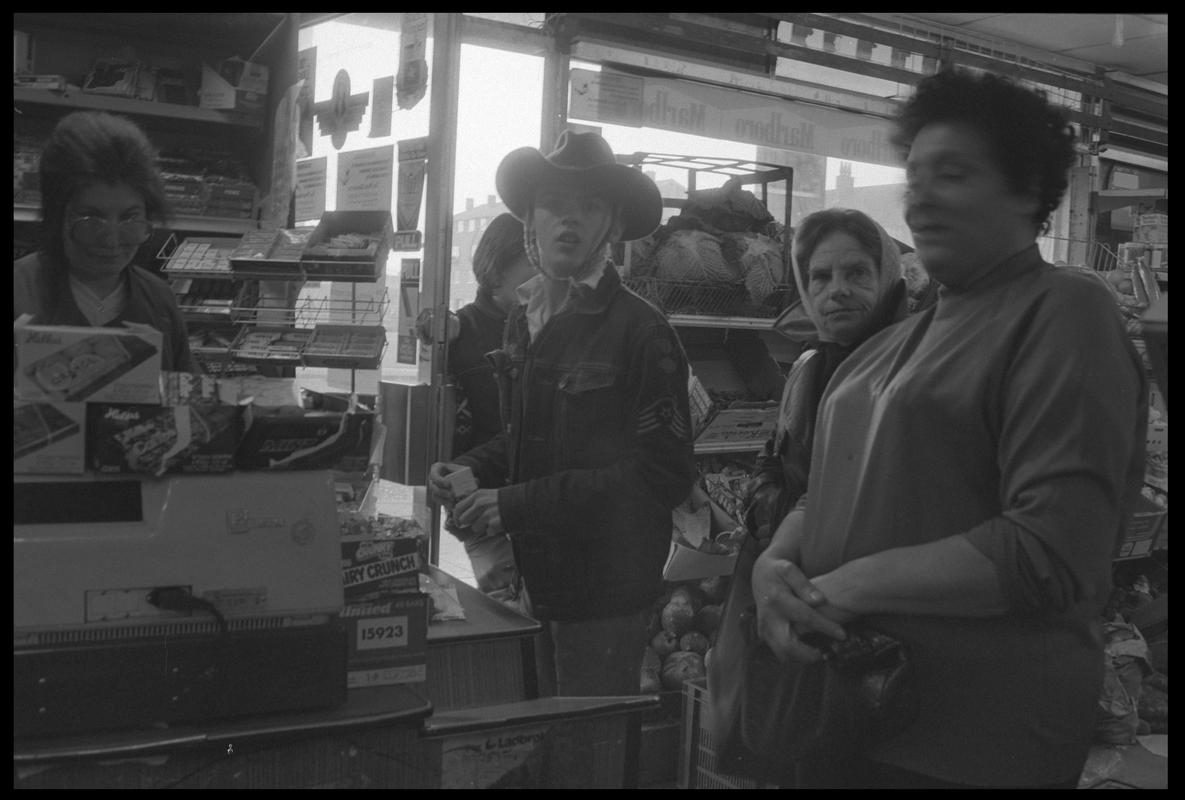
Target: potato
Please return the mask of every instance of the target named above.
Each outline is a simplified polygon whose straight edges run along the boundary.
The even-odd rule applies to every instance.
[[[651,640],[650,646],[657,654],[661,658],[666,656],[678,650],[679,640],[678,636],[664,630],[657,633]]]
[[[678,637],[692,630],[694,624],[696,612],[690,604],[672,599],[662,611],[662,627],[664,631]]]
[[[719,626],[722,614],[722,605],[706,605],[702,607],[696,617],[696,628],[706,636],[712,637]]]
[[[694,652],[704,656],[709,646],[708,638],[704,634],[697,631],[692,631],[683,635],[679,641],[679,648],[681,651]]]
[[[728,576],[713,576],[699,581],[698,588],[700,592],[704,597],[707,603],[721,603],[726,598],[729,582]]]
[[[648,620],[647,629],[647,636],[652,637],[657,633],[662,630],[661,621],[661,613],[662,607],[658,607],[651,612]]]
[[[702,604],[702,600],[698,595],[695,589],[687,585],[682,585],[675,588],[672,592],[668,606],[671,602],[684,601],[691,605],[694,611],[698,611]]]
[[[686,651],[677,651],[667,656],[664,660],[661,675],[661,682],[664,689],[671,690],[680,690],[685,681],[700,678],[705,676],[703,656],[698,653]]]
[[[662,689],[662,683],[659,671],[655,669],[649,670],[642,670],[640,677],[640,691],[644,694],[654,694],[659,693]]]

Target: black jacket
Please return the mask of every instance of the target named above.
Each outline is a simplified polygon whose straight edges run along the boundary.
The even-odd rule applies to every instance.
[[[471,467],[483,488],[499,488],[499,506],[535,613],[540,619],[573,620],[619,616],[647,608],[663,591],[661,571],[671,542],[671,510],[687,497],[696,475],[688,408],[688,361],[677,336],[661,312],[622,284],[616,269],[609,264],[595,291],[578,286],[573,302],[557,312],[531,342],[523,305],[510,312],[503,349],[493,355],[499,383],[504,430],[491,441],[454,460]]]
[[[457,310],[461,334],[448,346],[448,369],[456,388],[457,415],[453,434],[452,455],[455,456],[489,440],[501,430],[498,390],[492,365],[486,354],[501,347],[506,315],[491,299],[479,294],[477,299]]]

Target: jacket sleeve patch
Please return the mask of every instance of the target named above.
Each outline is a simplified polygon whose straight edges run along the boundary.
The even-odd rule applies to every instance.
[[[637,434],[642,437],[659,431],[665,431],[680,439],[687,437],[688,433],[687,423],[677,409],[673,399],[666,397],[657,399],[640,412],[638,416]]]

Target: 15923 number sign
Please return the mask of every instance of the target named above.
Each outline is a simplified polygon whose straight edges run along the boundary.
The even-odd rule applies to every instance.
[[[407,616],[393,616],[391,617],[372,618],[359,621],[357,629],[357,637],[355,645],[358,650],[367,650],[393,648],[406,646],[408,642],[407,621]]]

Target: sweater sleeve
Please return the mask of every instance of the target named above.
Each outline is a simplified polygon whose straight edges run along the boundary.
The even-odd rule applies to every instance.
[[[500,432],[488,440],[452,460],[454,463],[471,468],[480,488],[499,488],[505,484],[509,473],[508,460],[509,438],[505,432]]]
[[[1147,408],[1147,382],[1112,299],[1103,288],[1083,281],[1072,281],[1045,295],[1030,311],[1027,330],[1001,385],[998,460],[1002,478],[1000,489],[1004,512],[965,533],[970,542],[993,562],[1009,605],[1016,612],[1062,611],[1082,601],[1101,602],[1110,591],[1110,561],[1142,479]]]

